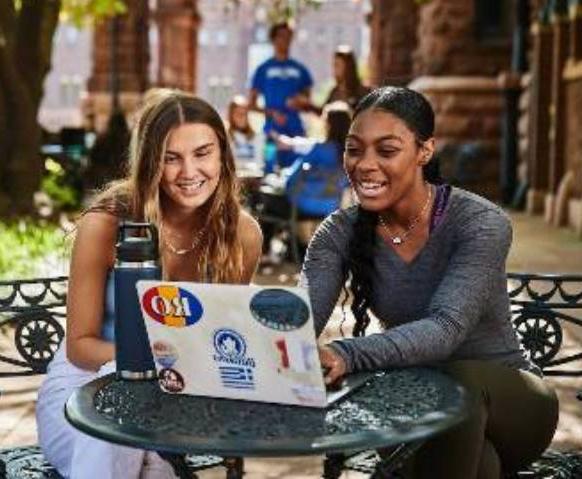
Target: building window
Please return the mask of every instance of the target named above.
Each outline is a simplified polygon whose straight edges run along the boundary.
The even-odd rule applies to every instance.
[[[75,46],[78,40],[79,36],[79,30],[73,26],[66,26],[64,30],[64,34],[65,40],[67,45],[71,46]]]
[[[198,33],[198,39],[199,45],[204,46],[205,46],[209,45],[210,41],[209,34],[208,30],[204,29],[200,29]]]
[[[309,37],[309,31],[303,28],[301,29],[299,29],[297,33],[297,41],[300,43],[306,43]]]
[[[475,30],[477,38],[484,41],[501,39],[505,38],[509,35],[511,6],[513,4],[507,0],[496,1],[484,0],[475,0]]]
[[[254,35],[254,39],[256,43],[265,43],[269,42],[268,33],[267,27],[264,25],[258,25],[255,29]]]
[[[226,46],[228,43],[228,31],[221,29],[216,32],[216,44],[220,46]]]

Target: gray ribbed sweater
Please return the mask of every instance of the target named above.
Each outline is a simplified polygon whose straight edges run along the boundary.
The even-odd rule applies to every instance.
[[[411,263],[406,263],[380,236],[376,236],[371,310],[385,328],[384,332],[360,338],[350,338],[332,343],[332,347],[346,360],[348,372],[386,367],[434,363],[445,360],[468,359],[493,360],[515,368],[539,372],[524,356],[510,321],[505,264],[512,237],[511,223],[505,213],[497,206],[481,197],[453,187],[444,218],[431,233],[426,244]],[[301,283],[308,287],[318,336],[322,331],[336,304],[344,282],[342,274],[357,212],[356,206],[331,214],[319,227],[310,244],[303,268]]]

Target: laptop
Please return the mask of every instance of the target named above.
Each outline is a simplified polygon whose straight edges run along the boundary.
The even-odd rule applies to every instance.
[[[304,289],[295,287],[270,287],[254,285],[213,284],[142,280],[137,285],[141,308],[161,387],[165,392],[325,408],[364,384],[372,377],[373,373],[360,373],[347,376],[339,387],[327,391],[317,349],[313,320],[307,293]]]

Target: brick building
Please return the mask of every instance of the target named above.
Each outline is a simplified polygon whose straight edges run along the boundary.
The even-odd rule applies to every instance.
[[[146,2],[139,0],[127,0],[127,13],[117,19],[118,65],[120,100],[123,109],[132,111],[148,86],[168,86],[196,92],[223,112],[233,94],[247,92],[250,76],[258,64],[272,54],[268,34],[269,25],[266,7],[256,7],[250,0],[244,0],[236,8],[221,0],[157,0]],[[332,74],[332,54],[338,44],[350,44],[359,58],[365,51],[367,26],[365,20],[366,1],[340,0],[328,0],[319,9],[303,9],[296,19],[296,34],[291,54],[307,65],[314,77],[316,99],[321,97],[329,90]],[[94,116],[97,129],[103,128],[111,106],[110,96],[112,59],[112,21],[107,21],[95,26],[93,46],[93,69],[88,83],[89,97],[84,108]]]
[[[501,120],[504,106],[503,86],[499,76],[510,67],[512,10],[507,2],[496,2],[465,0],[432,0],[421,6],[407,0],[396,0],[389,2],[374,0],[372,4],[371,25],[372,34],[370,60],[371,76],[375,83],[406,84],[426,94],[433,105],[437,118],[436,138],[443,171],[446,176],[479,193],[496,200],[500,199]]]
[[[406,0],[372,0],[370,75],[376,85],[385,82],[407,84],[425,93],[431,99],[437,115],[437,144],[442,153],[444,173],[459,177],[468,188],[500,201],[507,193],[506,189],[516,178],[516,188],[509,188],[517,204],[524,195],[527,209],[531,214],[543,214],[548,222],[557,226],[568,225],[582,235],[582,131],[579,127],[582,116],[582,0],[515,0],[511,2],[492,2],[485,0],[431,0],[420,7]],[[512,117],[512,95],[520,92],[519,119]],[[514,160],[518,167],[511,171]]]
[[[532,1],[531,44],[531,68],[522,78],[523,92],[522,100],[521,135],[522,139],[521,162],[525,177],[529,186],[527,198],[527,210],[533,214],[543,214],[548,222],[558,226],[570,225],[582,238],[582,132],[580,128],[582,119],[582,1],[553,0],[555,1]]]
[[[428,95],[437,113],[437,144],[445,174],[457,180],[460,184],[495,200],[526,198],[527,211],[543,214],[554,225],[571,225],[582,235],[582,134],[579,130],[582,95],[582,0],[518,0],[499,2],[484,0],[432,0],[419,4],[411,0],[327,0],[319,10],[304,11],[298,18],[292,54],[311,68],[317,86],[323,92],[331,75],[331,54],[337,43],[350,43],[359,55],[368,57],[370,83],[408,84]],[[269,54],[266,13],[245,0],[239,8],[225,11],[226,2],[215,0],[128,0],[128,13],[118,20],[122,61],[118,63],[122,107],[132,109],[148,85],[167,85],[196,91],[222,109],[232,94],[245,91],[251,70]],[[89,87],[91,98],[89,105],[99,118],[106,118],[111,64],[109,56],[110,28],[105,24],[95,30],[94,64]],[[519,123],[517,117],[517,95],[521,94]]]

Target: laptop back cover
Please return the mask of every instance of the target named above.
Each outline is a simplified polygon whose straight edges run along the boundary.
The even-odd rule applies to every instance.
[[[181,282],[139,281],[137,286],[144,319],[162,388],[167,392],[318,407],[326,407],[327,401],[316,344],[314,329],[307,292],[299,288],[274,288],[250,285],[224,285]]]

